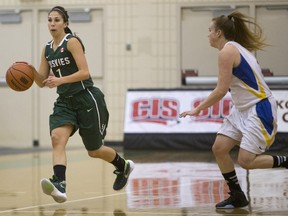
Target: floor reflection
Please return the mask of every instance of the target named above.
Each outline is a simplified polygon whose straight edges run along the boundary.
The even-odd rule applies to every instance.
[[[67,215],[67,213],[66,209],[57,209],[53,214],[53,216],[63,216]]]
[[[250,215],[251,213],[248,209],[242,208],[244,209],[215,209],[215,212],[219,214],[220,215],[226,216],[239,215]]]
[[[113,215],[116,216],[126,216],[126,213],[123,211],[119,209],[116,209],[113,211]]]
[[[115,177],[112,173],[114,168],[111,164],[89,158],[84,150],[74,149],[67,152],[69,167],[67,171],[67,189],[68,201],[63,204],[55,203],[52,198],[43,194],[39,184],[40,178],[51,175],[51,153],[46,151],[33,152],[29,153],[5,155],[0,155],[0,215],[24,215],[43,216],[86,215],[121,216],[147,216],[151,215],[191,216],[198,215],[202,216],[225,215],[288,215],[288,174],[286,170],[282,169],[253,170],[249,172],[236,166],[239,181],[251,204],[247,208],[231,210],[215,210],[215,204],[228,196],[228,189],[211,152],[139,151],[125,151],[125,157],[134,160],[135,167],[126,189],[118,192],[113,191],[112,187]]]
[[[128,207],[132,209],[145,208],[158,208],[163,209],[168,208],[187,208],[205,206],[213,206],[225,198],[227,194],[228,190],[227,186],[222,176],[219,172],[217,165],[212,163],[190,162],[176,163],[178,162],[169,162],[165,163],[151,163],[137,164],[137,167],[131,177],[129,185],[127,187],[127,195]],[[242,169],[237,168],[237,172],[239,176],[239,181],[243,188],[247,188],[246,176],[246,172]]]

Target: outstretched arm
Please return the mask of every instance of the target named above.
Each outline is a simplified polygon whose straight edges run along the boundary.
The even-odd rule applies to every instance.
[[[189,111],[186,111],[180,114],[179,117],[186,117],[187,115],[191,116],[199,114],[201,111],[211,106],[222,99],[225,96],[229,89],[231,83],[232,77],[232,71],[234,63],[235,55],[237,55],[237,52],[234,47],[229,46],[225,46],[219,53],[218,60],[218,67],[219,72],[218,75],[218,79],[216,88],[212,91],[210,95],[195,108]]]

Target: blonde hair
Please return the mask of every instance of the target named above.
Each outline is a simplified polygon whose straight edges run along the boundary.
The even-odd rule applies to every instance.
[[[224,37],[228,40],[234,41],[237,42],[250,51],[263,50],[264,47],[267,46],[263,37],[262,30],[260,26],[254,21],[249,17],[237,11],[235,11],[228,15],[229,16],[222,15],[218,17],[213,18],[212,21],[214,22],[215,28],[223,31]],[[254,31],[251,30],[251,27],[254,27]]]

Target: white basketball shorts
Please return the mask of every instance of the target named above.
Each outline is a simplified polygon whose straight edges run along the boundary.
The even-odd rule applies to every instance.
[[[222,134],[240,142],[240,148],[244,149],[255,154],[260,154],[266,151],[273,144],[277,130],[277,106],[276,102],[274,98],[268,98],[270,99],[265,99],[259,102],[255,105],[243,111],[239,111],[237,108],[233,107],[231,113],[228,117],[224,119],[223,123],[219,130],[217,134]]]

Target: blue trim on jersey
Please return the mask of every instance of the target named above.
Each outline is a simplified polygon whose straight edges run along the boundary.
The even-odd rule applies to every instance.
[[[271,105],[268,99],[267,98],[263,100],[262,100],[256,104],[256,110],[257,114],[265,128],[267,132],[271,135],[273,131],[273,122],[274,118],[273,118]]]
[[[260,89],[257,83],[256,78],[252,69],[248,63],[242,55],[240,53],[241,60],[239,65],[235,68],[233,68],[233,75],[240,79],[242,81],[250,87],[256,90]]]

